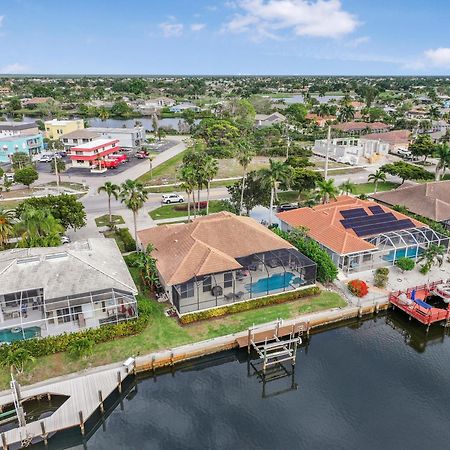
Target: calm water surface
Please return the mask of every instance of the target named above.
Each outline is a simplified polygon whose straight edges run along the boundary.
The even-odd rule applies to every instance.
[[[352,324],[312,336],[308,345],[299,349],[295,373],[265,384],[260,381],[247,361],[246,352],[229,352],[180,368],[172,374],[168,373],[137,381],[128,396],[110,415],[84,445],[89,449],[378,449],[447,449],[450,441],[450,342],[442,327],[433,328],[427,337],[423,328],[415,326],[395,312],[384,317]],[[82,448],[78,432],[57,436],[49,448]]]

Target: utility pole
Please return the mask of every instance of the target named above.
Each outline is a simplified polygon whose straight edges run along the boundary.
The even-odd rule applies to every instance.
[[[329,156],[331,141],[331,126],[328,126],[327,140],[326,149],[325,163],[324,172],[324,179],[327,180],[328,178],[328,172]]]
[[[53,154],[55,171],[56,179],[57,192],[59,195],[60,189],[59,178],[58,171],[56,154],[55,145],[53,142],[52,146],[53,150]]]
[[[287,146],[286,155],[286,159],[290,158],[289,157],[289,153],[290,149],[291,139],[289,135],[289,129],[287,124],[285,129],[286,131]]]

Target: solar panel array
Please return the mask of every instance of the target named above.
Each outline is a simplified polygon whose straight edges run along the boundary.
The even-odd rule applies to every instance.
[[[345,218],[341,222],[344,228],[353,230],[357,236],[362,237],[382,233],[410,228],[414,228],[414,223],[409,219],[404,219],[398,220],[394,214],[390,212],[385,212],[380,206],[372,206],[368,208],[373,213],[369,216],[363,208],[354,209],[341,211],[341,215]]]

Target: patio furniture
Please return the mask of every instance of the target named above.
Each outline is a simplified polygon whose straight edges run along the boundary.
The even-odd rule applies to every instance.
[[[237,299],[241,299],[245,296],[245,292],[244,291],[240,291],[236,293],[235,296]]]
[[[228,293],[230,294],[225,294],[224,297],[227,301],[232,301],[234,298],[234,294],[232,293]]]
[[[222,296],[223,292],[223,288],[221,286],[215,285],[211,290],[212,295],[216,297]]]

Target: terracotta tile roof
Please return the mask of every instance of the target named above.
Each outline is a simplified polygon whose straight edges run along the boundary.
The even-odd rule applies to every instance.
[[[365,139],[370,139],[383,141],[388,143],[392,145],[405,144],[407,147],[409,144],[409,137],[411,133],[409,130],[394,130],[389,132],[381,133],[377,133],[369,134],[362,136]]]
[[[146,229],[138,232],[138,239],[145,248],[150,242],[155,248],[154,255],[157,260],[158,271],[167,285],[179,284],[198,276],[227,271],[241,268],[236,258],[267,251],[293,247],[293,246],[251,218],[237,216],[227,211],[195,219],[192,223],[184,224],[167,225]]]
[[[333,128],[346,132],[355,131],[362,131],[366,129],[376,130],[381,129],[386,129],[386,130],[390,129],[390,126],[384,123],[380,122],[347,122],[342,124],[333,125]]]
[[[404,206],[411,212],[428,218],[437,221],[444,221],[450,219],[450,181],[441,181],[419,184],[402,186],[394,190],[373,194],[371,197],[383,203],[390,205],[400,205]]]
[[[377,205],[377,203],[348,196],[339,196],[337,200],[323,205],[319,205],[313,208],[302,208],[284,212],[277,214],[278,218],[292,227],[298,227],[303,226],[309,229],[308,236],[320,243],[331,250],[341,255],[359,252],[376,248],[376,247],[360,237],[358,237],[352,229],[345,229],[340,222],[343,218],[340,211],[363,207],[370,216],[373,213],[367,208]],[[402,214],[385,207],[381,208],[386,212],[392,212],[399,220],[408,218]],[[417,221],[412,220],[415,226],[426,226]]]

